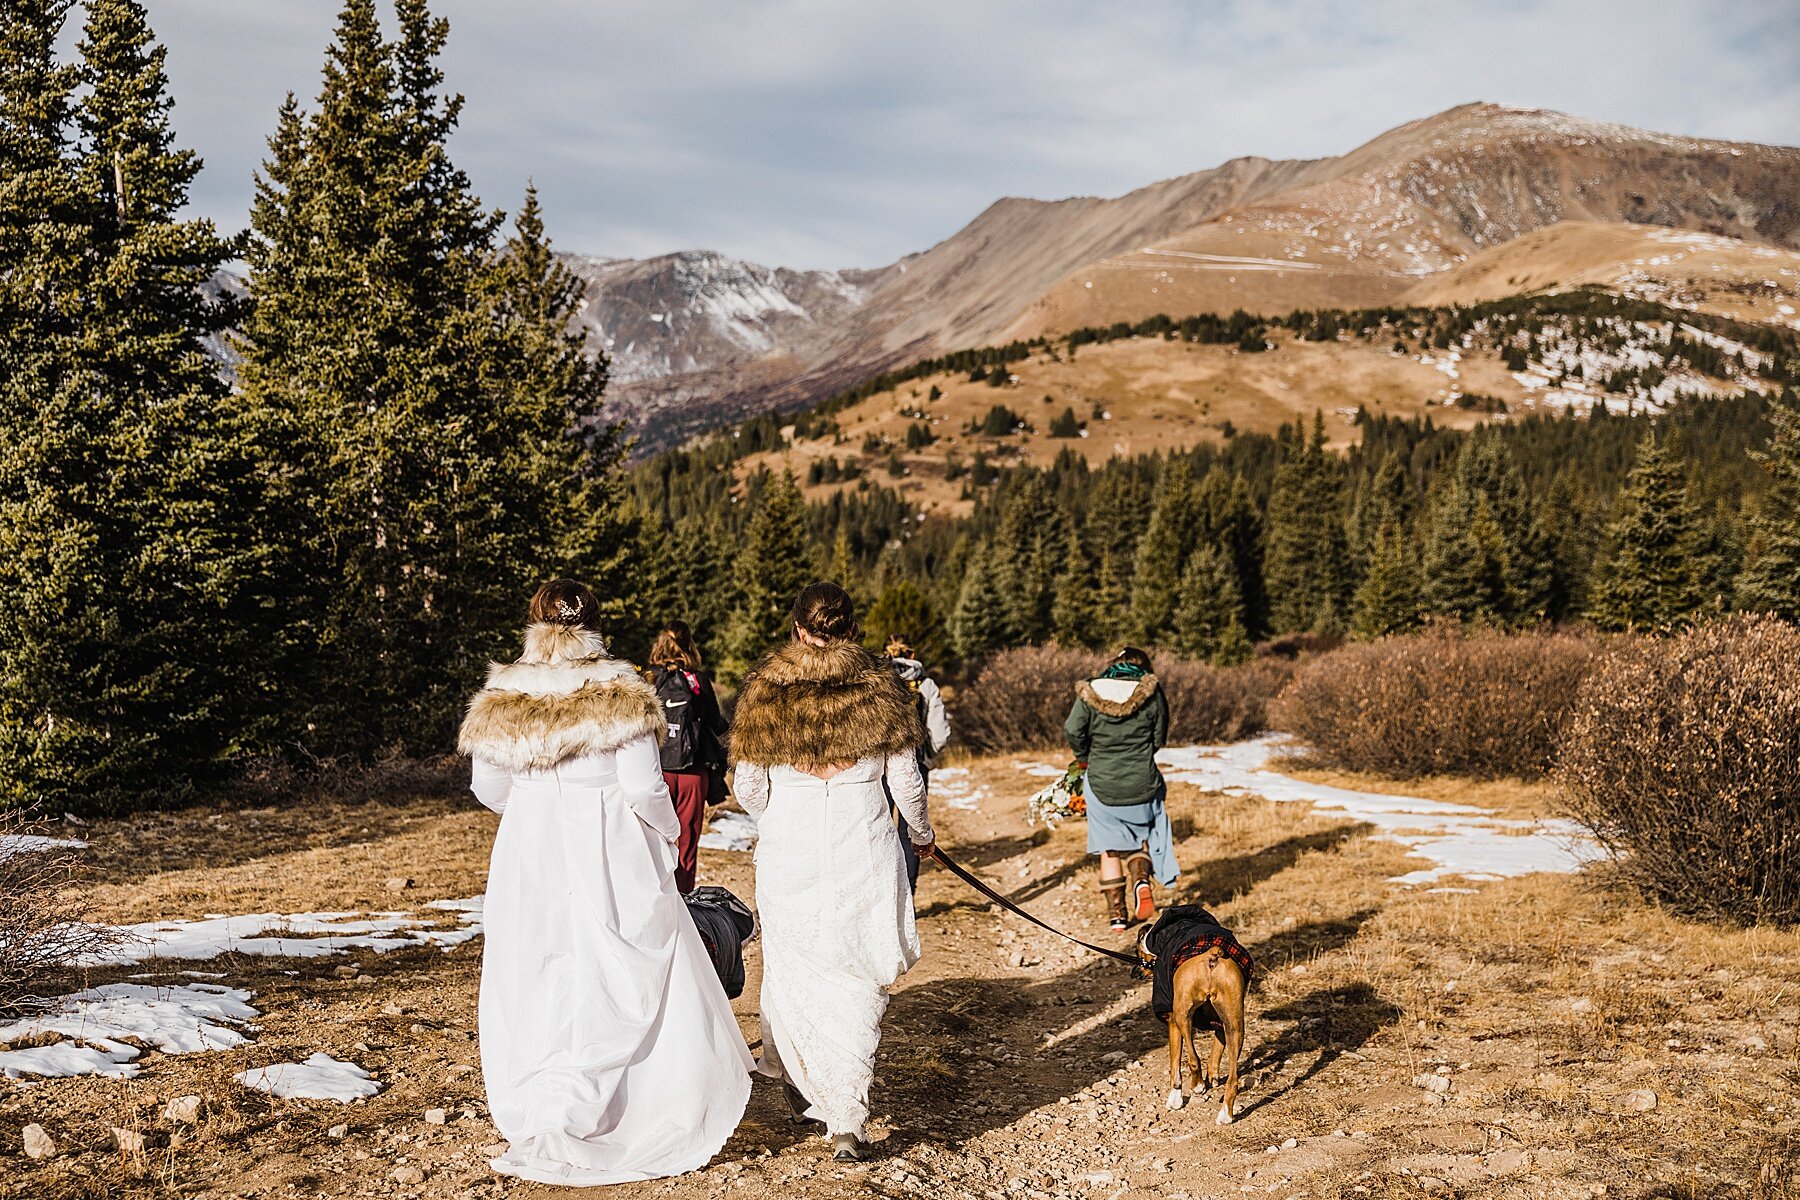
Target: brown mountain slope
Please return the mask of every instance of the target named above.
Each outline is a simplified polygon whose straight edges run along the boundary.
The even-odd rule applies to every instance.
[[[590,273],[587,320],[617,348],[629,334],[634,360],[616,375],[615,400],[652,447],[747,413],[814,400],[889,368],[944,351],[1152,315],[1369,306],[1422,296],[1425,282],[1528,234],[1568,221],[1657,225],[1800,250],[1800,150],[1671,136],[1541,111],[1475,103],[1399,127],[1340,157],[1306,161],[1241,159],[1109,199],[1001,200],[945,242],[875,272],[799,273],[759,268],[648,272],[615,265]],[[1545,243],[1532,242],[1498,276],[1475,271],[1466,297],[1446,275],[1439,301],[1487,294],[1495,279],[1526,274],[1543,286],[1567,285],[1554,262],[1526,262]],[[1620,244],[1619,274],[1641,269],[1646,287],[1678,290],[1635,245]],[[1606,273],[1605,262],[1585,260],[1581,270]],[[629,293],[608,279],[631,280]],[[1595,253],[1613,243],[1596,236]]]
[[[1052,286],[1007,332],[1012,337],[1140,318],[1157,312],[1284,311],[1297,307],[1354,307],[1399,301],[1419,280],[1450,269],[1479,252],[1565,220],[1648,223],[1800,248],[1800,150],[1681,138],[1538,111],[1472,104],[1389,132],[1340,159],[1320,161],[1281,194],[1240,207],[1171,238],[1087,265]],[[1441,288],[1439,302],[1469,299]]]

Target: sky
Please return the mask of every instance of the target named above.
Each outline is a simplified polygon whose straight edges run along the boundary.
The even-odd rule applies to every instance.
[[[538,185],[554,242],[565,251],[633,258],[702,247],[776,266],[828,268],[881,265],[946,238],[1000,196],[1113,195],[1243,155],[1310,158],[1344,153],[1388,128],[1475,99],[1517,104],[1690,135],[1800,146],[1800,0],[1522,0],[1518,2],[1253,0],[436,0],[452,28],[442,67],[467,106],[450,150],[489,207],[514,208],[529,178]],[[310,103],[339,5],[332,0],[146,0],[154,28],[167,45],[178,135],[206,160],[190,208],[230,229],[241,228],[278,105],[289,90]]]

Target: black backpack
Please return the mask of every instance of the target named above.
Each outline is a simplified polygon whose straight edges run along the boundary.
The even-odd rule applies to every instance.
[[[664,771],[690,771],[702,766],[700,749],[703,733],[700,694],[689,684],[687,674],[679,669],[664,668],[654,687],[662,709],[667,731],[661,750],[661,763]]]

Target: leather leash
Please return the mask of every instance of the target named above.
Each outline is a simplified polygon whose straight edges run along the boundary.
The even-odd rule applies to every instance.
[[[1089,943],[1055,928],[1022,908],[993,889],[949,857],[941,845],[934,845],[932,853],[928,857],[934,858],[955,875],[990,900],[1016,915],[1082,948],[1127,964],[1136,969],[1141,965],[1137,956]]]

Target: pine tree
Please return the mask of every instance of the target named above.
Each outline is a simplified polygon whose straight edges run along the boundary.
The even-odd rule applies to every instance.
[[[1000,521],[987,550],[988,566],[1001,598],[999,613],[1001,645],[1012,646],[1044,641],[1051,630],[1051,610],[1059,560],[1066,543],[1065,520],[1050,494],[1041,472],[1031,471],[1014,478],[1000,501]]]
[[[805,521],[805,504],[791,471],[767,479],[734,564],[734,582],[738,601],[726,627],[719,674],[728,681],[738,681],[766,651],[789,635],[788,620],[796,595],[815,578]]]
[[[1269,592],[1272,626],[1276,632],[1334,631],[1343,627],[1349,592],[1347,539],[1342,518],[1338,462],[1325,452],[1322,416],[1315,415],[1312,435],[1277,468],[1269,501],[1265,580]]]
[[[1708,600],[1704,584],[1709,568],[1703,550],[1703,521],[1689,494],[1680,465],[1652,437],[1639,442],[1634,465],[1616,501],[1601,557],[1595,564],[1589,615],[1597,625],[1607,629],[1648,630],[1686,625],[1700,613]]]
[[[1255,638],[1267,631],[1268,607],[1263,578],[1263,521],[1244,477],[1215,467],[1200,481],[1199,502],[1203,515],[1204,539],[1219,548],[1230,561],[1236,573],[1247,636]]]
[[[1200,531],[1201,511],[1198,490],[1184,463],[1174,459],[1165,465],[1157,483],[1150,519],[1137,546],[1131,593],[1129,636],[1135,641],[1156,644],[1170,634],[1183,587],[1184,572],[1191,547]]]
[[[1242,609],[1235,571],[1228,558],[1211,545],[1202,545],[1193,552],[1184,571],[1173,621],[1172,640],[1176,649],[1189,657],[1207,659],[1222,666],[1249,660],[1252,649],[1242,622]]]
[[[1072,520],[1067,530],[1063,553],[1057,565],[1051,611],[1051,640],[1061,646],[1094,649],[1100,645],[1096,623],[1096,573],[1084,548],[1080,531]]]
[[[1791,390],[1771,405],[1767,416],[1773,430],[1767,449],[1751,456],[1770,476],[1769,486],[1749,524],[1745,566],[1736,581],[1736,604],[1743,609],[1776,613],[1790,621],[1800,621],[1800,402]]]
[[[984,548],[978,548],[969,559],[950,624],[951,639],[958,655],[965,660],[978,660],[1007,644],[1008,633],[1003,612],[1003,596],[995,580],[995,571]]]
[[[1369,640],[1410,630],[1420,622],[1419,582],[1411,548],[1397,518],[1390,518],[1377,534],[1371,553],[1369,568],[1355,596],[1351,634],[1360,639]]]
[[[547,574],[584,572],[622,615],[630,605],[610,583],[622,579],[625,529],[617,523],[617,432],[592,422],[604,376],[584,360],[567,322],[577,291],[549,253],[534,197],[529,197],[512,239],[496,256],[497,216],[484,212],[445,150],[461,109],[436,67],[448,30],[420,0],[397,0],[398,37],[384,42],[372,0],[345,0],[327,60],[316,114],[285,103],[258,184],[247,257],[257,304],[244,328],[243,399],[265,427],[276,511],[294,548],[287,563],[296,627],[309,633],[290,676],[317,743],[334,752],[367,752],[384,745],[440,745],[481,662],[509,645],[524,595]]]
[[[1511,576],[1507,541],[1493,516],[1488,499],[1453,479],[1446,486],[1430,513],[1420,567],[1421,595],[1428,612],[1448,618],[1499,625],[1509,622],[1518,605],[1508,583]]]
[[[888,639],[896,635],[908,637],[916,653],[927,663],[943,663],[950,652],[941,615],[924,591],[911,581],[902,579],[887,585],[869,608],[863,623],[866,643],[878,652],[884,648]]]
[[[0,803],[33,799],[72,808],[109,808],[184,796],[239,747],[253,743],[268,712],[258,585],[275,548],[256,540],[259,505],[242,425],[201,343],[233,315],[205,298],[201,287],[231,251],[207,221],[177,219],[199,160],[173,146],[163,54],[134,0],[91,0],[77,69],[56,67],[48,55],[64,5],[13,4],[0,19],[7,45],[0,85],[6,180],[0,223],[20,240],[7,240],[0,289],[12,325],[4,332],[0,494]],[[20,181],[41,189],[28,212],[11,207]],[[87,88],[72,108],[67,87],[78,76]]]

